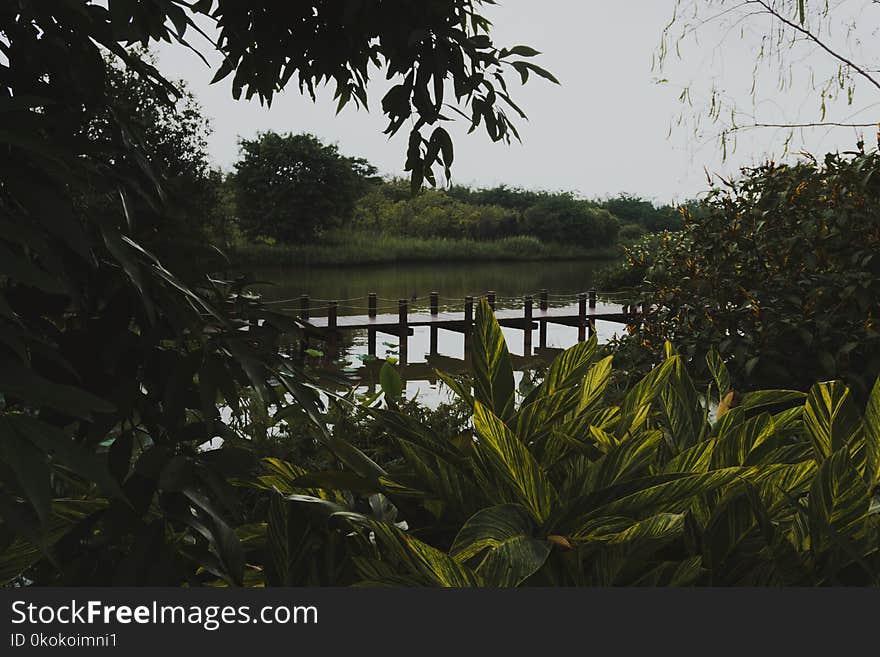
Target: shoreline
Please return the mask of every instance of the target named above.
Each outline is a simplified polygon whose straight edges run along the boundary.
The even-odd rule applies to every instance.
[[[520,262],[605,260],[611,262],[623,256],[621,245],[589,248],[543,243],[533,238],[506,238],[501,240],[485,241],[406,238],[383,236],[359,236],[355,240],[333,244],[300,245],[249,244],[228,249],[229,267],[235,268],[253,266],[333,267],[428,263],[433,262],[453,263],[458,262]]]

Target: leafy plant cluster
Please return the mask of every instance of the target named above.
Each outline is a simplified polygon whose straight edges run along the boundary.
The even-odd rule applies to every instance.
[[[876,489],[880,465],[880,385],[875,387],[863,416],[846,387],[839,382],[817,383],[808,394],[788,389],[755,391],[732,403],[729,373],[715,351],[707,359],[712,378],[705,395],[698,392],[677,353],[667,346],[667,358],[614,404],[604,400],[612,373],[612,356],[602,357],[594,340],[569,349],[552,364],[543,380],[517,404],[509,356],[499,328],[485,302],[476,321],[473,390],[452,379],[448,382],[473,409],[473,432],[449,439],[398,410],[392,397],[385,408],[371,410],[404,463],[350,472],[305,473],[292,465],[268,460],[256,485],[275,494],[278,505],[296,515],[308,509],[312,529],[328,532],[323,541],[345,540],[334,571],[361,583],[414,586],[621,585],[757,585],[875,584],[880,570]],[[248,557],[285,554],[274,521],[289,532],[294,515],[267,520],[265,550]],[[340,583],[313,578],[288,559],[273,567],[310,583]],[[368,509],[357,510],[357,490]]]
[[[628,266],[612,278],[619,283],[632,285],[634,299],[649,306],[642,327],[629,343],[656,354],[666,340],[672,340],[690,360],[714,347],[724,356],[738,385],[743,388],[784,385],[807,389],[813,381],[843,378],[863,400],[880,370],[880,336],[876,325],[880,292],[880,222],[879,153],[861,151],[827,155],[822,163],[810,159],[794,165],[770,163],[744,172],[744,177],[712,191],[703,203],[701,216],[689,216],[684,232],[652,238],[628,250]]]
[[[753,391],[737,399],[732,393],[729,373],[716,351],[706,357],[711,378],[704,393],[698,390],[677,353],[667,344],[665,360],[619,398],[609,398],[613,356],[603,355],[594,339],[568,349],[552,363],[542,381],[517,399],[510,357],[494,315],[483,301],[475,322],[472,384],[442,375],[467,410],[456,421],[419,418],[402,398],[390,363],[383,370],[384,405],[368,399],[356,412],[372,417],[368,448],[383,454],[376,461],[344,437],[353,436],[351,423],[328,430],[325,415],[309,419],[329,458],[312,471],[279,455],[260,458],[244,445],[180,454],[159,472],[166,487],[181,486],[190,507],[206,502],[186,481],[216,472],[219,463],[235,464],[222,506],[204,519],[190,518],[178,538],[183,551],[204,522],[229,522],[231,530],[201,556],[202,568],[187,574],[187,582],[267,585],[497,586],[876,585],[880,571],[877,483],[880,476],[880,383],[876,384],[863,413],[842,382],[817,383],[807,393],[784,389]],[[50,582],[55,568],[65,572],[65,583],[88,563],[93,569],[78,575],[96,578],[95,549],[114,539],[106,533],[114,502],[94,489],[52,500],[51,552],[71,560],[53,564],[22,536],[3,551],[3,574]],[[144,583],[164,570],[144,546],[130,546],[117,565],[99,564],[118,577],[140,574]],[[273,422],[302,427],[297,407],[277,407]],[[340,409],[356,400],[337,398]]]

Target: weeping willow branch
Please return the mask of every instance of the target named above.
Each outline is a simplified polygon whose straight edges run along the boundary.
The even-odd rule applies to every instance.
[[[838,122],[823,121],[819,122],[793,123],[755,123],[743,125],[736,125],[729,128],[726,132],[740,131],[755,128],[771,128],[794,129],[803,128],[826,127],[865,128],[874,127],[878,127],[878,122],[866,123],[850,123]]]
[[[761,6],[769,14],[787,26],[793,29],[803,35],[840,62],[844,64],[863,77],[880,91],[880,82],[870,75],[867,70],[859,66],[843,55],[833,50],[808,29],[783,16],[765,0],[746,0],[746,4],[756,4]],[[822,125],[832,125],[823,123]]]

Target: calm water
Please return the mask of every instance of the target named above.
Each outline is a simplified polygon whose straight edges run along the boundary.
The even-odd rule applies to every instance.
[[[593,287],[597,270],[609,265],[611,261],[565,261],[555,262],[403,264],[348,267],[275,267],[250,270],[258,280],[273,283],[253,285],[253,290],[260,293],[279,310],[297,313],[301,294],[310,295],[312,316],[324,315],[327,300],[337,300],[339,314],[367,314],[367,293],[376,292],[380,312],[397,312],[397,299],[405,298],[414,311],[428,308],[428,296],[433,290],[440,294],[441,312],[462,312],[464,296],[480,297],[492,289],[498,294],[497,307],[522,307],[522,295],[534,294],[536,307],[538,291],[548,289],[552,306],[576,306],[575,295]],[[408,367],[399,369],[405,379],[408,397],[417,394],[422,402],[432,406],[446,399],[446,388],[432,379],[431,367],[452,371],[461,366],[464,355],[463,335],[442,329],[438,333],[438,351],[443,356],[428,363],[429,331],[428,327],[416,327],[408,340]],[[367,337],[365,331],[346,334],[342,346],[342,364],[351,374],[356,372],[367,388],[375,381],[376,364],[367,357]],[[577,328],[548,324],[547,343],[551,353],[530,354],[527,360],[517,359],[517,380],[552,358],[552,350],[572,346],[577,340]],[[377,334],[377,358],[398,356],[400,342],[396,336]],[[524,356],[524,331],[505,327],[504,332],[510,352],[516,356]],[[597,333],[601,342],[624,330],[621,324],[597,321]],[[538,346],[538,331],[532,333],[532,347]]]

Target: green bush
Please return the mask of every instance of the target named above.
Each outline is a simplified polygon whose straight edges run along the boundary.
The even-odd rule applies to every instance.
[[[668,205],[657,207],[650,201],[627,194],[621,194],[602,202],[602,206],[622,221],[639,225],[647,232],[677,231],[683,227],[683,219],[681,214],[675,207]]]
[[[637,223],[628,223],[622,225],[619,232],[618,237],[623,243],[633,242],[643,237],[648,232],[644,227]]]
[[[689,217],[684,231],[636,245],[628,251],[629,273],[616,275],[639,286],[640,299],[653,307],[635,341],[655,355],[666,340],[672,340],[688,358],[697,359],[711,347],[717,348],[731,369],[738,386],[746,388],[783,385],[807,389],[813,381],[843,378],[863,400],[880,370],[880,333],[877,329],[880,293],[880,156],[876,153],[829,154],[822,163],[807,161],[793,166],[772,164],[745,171],[745,175],[729,187],[712,191],[704,202],[700,217]]]

